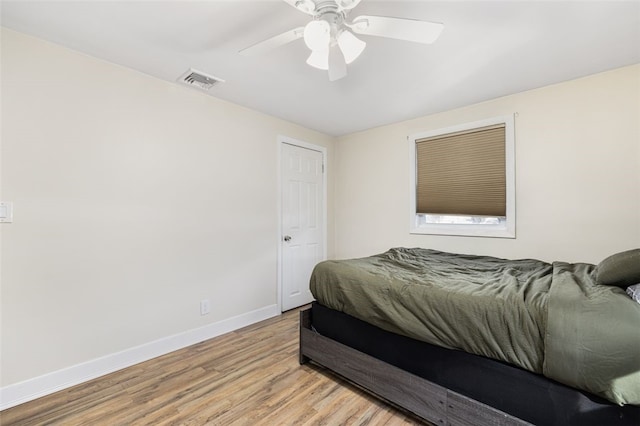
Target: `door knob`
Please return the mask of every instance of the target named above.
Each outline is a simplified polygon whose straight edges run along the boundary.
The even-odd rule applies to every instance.
[[[289,242],[291,240],[291,236],[287,235],[284,236],[284,241],[287,242]]]

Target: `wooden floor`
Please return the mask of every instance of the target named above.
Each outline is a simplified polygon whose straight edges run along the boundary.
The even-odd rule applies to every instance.
[[[298,365],[298,310],[293,310],[282,315],[102,377],[51,395],[0,412],[1,426],[16,425],[240,425],[403,425],[421,424],[417,420],[381,402],[313,364]]]

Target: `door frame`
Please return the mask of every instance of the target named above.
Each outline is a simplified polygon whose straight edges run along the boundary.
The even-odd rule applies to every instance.
[[[323,228],[322,233],[323,250],[322,255],[323,260],[327,260],[327,216],[328,210],[327,205],[327,176],[328,172],[327,161],[327,148],[322,146],[295,139],[284,135],[277,135],[277,216],[278,220],[277,227],[277,292],[276,290],[278,312],[282,312],[282,301],[283,287],[282,264],[283,258],[282,254],[283,234],[282,183],[283,185],[282,172],[282,146],[285,144],[320,152],[322,154],[323,168],[324,166],[323,174],[322,215],[323,213],[322,224]]]

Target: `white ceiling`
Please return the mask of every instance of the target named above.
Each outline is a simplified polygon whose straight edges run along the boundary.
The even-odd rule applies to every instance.
[[[363,14],[412,18],[445,23],[445,28],[439,40],[432,46],[368,36],[361,36],[368,44],[362,56],[348,67],[348,77],[329,83],[326,72],[309,67],[305,62],[309,52],[301,39],[259,57],[243,57],[238,51],[266,38],[307,23],[310,18],[281,0],[179,1],[59,1],[1,0],[1,25],[173,82],[190,67],[227,80],[211,90],[210,95],[279,117],[328,134],[336,136],[467,105],[534,88],[640,62],[640,1],[387,1],[365,0],[350,14],[351,18]]]

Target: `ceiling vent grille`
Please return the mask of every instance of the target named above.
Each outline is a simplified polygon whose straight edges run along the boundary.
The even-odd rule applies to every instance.
[[[224,83],[225,81],[221,79],[204,73],[193,69],[189,69],[189,70],[179,77],[177,81],[188,86],[204,91],[208,91],[214,86],[220,83]]]

